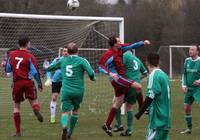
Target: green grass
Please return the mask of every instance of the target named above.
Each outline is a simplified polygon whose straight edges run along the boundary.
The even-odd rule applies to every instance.
[[[114,134],[114,137],[109,137],[102,131],[100,127],[103,123],[107,116],[107,112],[111,104],[113,93],[111,86],[107,79],[103,77],[98,77],[97,81],[93,83],[86,79],[86,89],[84,101],[81,107],[80,112],[80,118],[74,134],[73,136],[73,140],[121,140],[126,139],[143,140],[145,137],[147,125],[148,120],[146,115],[142,116],[141,120],[138,121],[134,120],[134,135],[130,138],[121,138],[118,133]],[[60,114],[60,108],[58,104],[57,109],[57,124],[49,124],[49,110],[50,92],[50,88],[45,88],[43,92],[39,93],[39,100],[42,106],[41,110],[45,120],[43,123],[39,123],[36,119],[31,110],[30,106],[27,101],[23,102],[21,108],[21,118],[22,136],[19,140],[59,140],[61,136],[61,127],[59,122]],[[200,135],[199,106],[196,104],[193,105],[193,130],[192,135],[181,135],[180,131],[185,128],[184,114],[183,109],[183,95],[180,89],[180,81],[175,81],[171,83],[172,87],[172,128],[170,132],[170,140],[199,140]],[[1,77],[0,80],[0,140],[15,140],[11,136],[15,131],[12,119],[12,102],[10,84],[10,80]],[[126,117],[122,116],[124,125],[125,123]],[[134,111],[137,111],[137,106],[135,106]]]

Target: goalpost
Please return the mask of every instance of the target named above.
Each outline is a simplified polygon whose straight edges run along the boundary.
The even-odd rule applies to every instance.
[[[17,41],[20,35],[23,34],[27,35],[31,40],[31,45],[30,52],[36,56],[40,69],[42,68],[42,64],[45,59],[51,59],[58,55],[59,49],[60,48],[64,47],[69,43],[73,41],[80,47],[79,55],[88,59],[92,66],[95,70],[97,72],[97,67],[98,61],[103,52],[108,49],[108,45],[107,41],[108,37],[114,35],[119,36],[123,44],[124,41],[124,18],[120,17],[97,17],[75,16],[68,16],[46,15],[22,14],[0,13],[0,48],[12,48],[17,47]],[[97,80],[96,82],[92,83],[86,77],[85,79],[86,83],[85,100],[81,109],[83,115],[90,113],[98,115],[99,114],[106,114],[110,105],[113,95],[113,90],[109,82],[108,77],[104,76],[101,74],[97,73]],[[0,106],[3,103],[6,105],[9,103],[6,101],[8,97],[5,90],[1,90],[0,93],[5,95],[2,100],[6,102],[0,102]],[[47,107],[50,100],[49,96],[45,98],[41,97],[42,99],[42,104]],[[4,82],[0,85],[8,85],[9,81],[3,80],[0,76],[0,82]],[[43,92],[51,92],[48,88]],[[50,111],[46,108],[47,113]]]

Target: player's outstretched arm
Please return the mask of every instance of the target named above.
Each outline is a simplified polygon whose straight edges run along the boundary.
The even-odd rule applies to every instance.
[[[51,65],[45,70],[48,72],[54,71],[61,68],[60,67],[62,61],[60,60],[59,62]]]
[[[142,115],[147,109],[150,105],[152,103],[153,99],[147,96],[146,96],[145,100],[143,104],[138,113],[135,114],[136,119],[138,119],[139,120]]]
[[[95,75],[95,73],[89,62],[85,59],[84,58],[83,65],[83,66],[86,71],[87,72],[90,79],[90,80],[95,81],[96,80]]]
[[[127,46],[122,46],[122,51],[125,52],[132,49],[136,49],[144,45],[149,45],[150,43],[150,41],[148,40],[144,40],[146,41],[140,41]]]
[[[143,79],[148,76],[148,72],[143,63],[141,63],[143,62],[139,60],[141,65],[140,71],[142,75],[141,74],[141,79]]]
[[[51,79],[52,73],[49,71],[47,71],[46,74],[47,80],[45,82],[45,86],[47,86],[47,87],[52,85],[52,80]],[[50,64],[45,67],[45,71],[49,66],[55,65],[58,61],[57,60],[59,59],[55,58],[51,63],[52,64]]]

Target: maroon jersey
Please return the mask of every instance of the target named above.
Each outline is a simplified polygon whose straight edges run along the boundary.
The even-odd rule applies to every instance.
[[[141,41],[133,44],[121,44],[121,48],[118,50],[114,50],[111,48],[102,55],[99,62],[99,71],[105,73],[103,74],[108,74],[109,72],[116,73],[122,76],[126,75],[125,74],[125,68],[123,64],[123,53],[127,51],[128,50],[137,48],[145,44],[143,43],[145,42]]]
[[[42,86],[42,85],[39,72],[38,66],[36,60],[36,58],[31,54],[28,51],[24,50],[15,50],[17,51],[12,51],[9,56],[9,58],[6,65],[6,72],[12,72],[13,74],[13,82],[15,82],[19,80],[31,80],[33,76],[34,76],[38,84],[38,86]]]
[[[113,52],[113,57],[114,67],[119,75],[124,76],[125,76],[125,67],[123,63],[123,53],[122,49],[115,51],[114,49]]]

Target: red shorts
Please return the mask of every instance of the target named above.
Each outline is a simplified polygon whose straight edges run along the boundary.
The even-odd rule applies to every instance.
[[[122,94],[126,94],[131,86],[131,85],[134,81],[128,79],[124,77],[120,76],[118,80],[116,81],[115,82],[113,79],[111,83],[114,88],[115,96],[118,97],[122,95]]]
[[[126,78],[127,77],[119,76],[119,79],[115,81],[117,84],[122,86],[126,88],[131,88],[132,83],[134,83],[134,81]]]
[[[29,100],[33,100],[37,99],[37,90],[33,81],[31,80],[19,80],[13,83],[13,89],[12,96],[15,103],[19,103],[25,100],[24,99],[24,98],[31,99]]]

